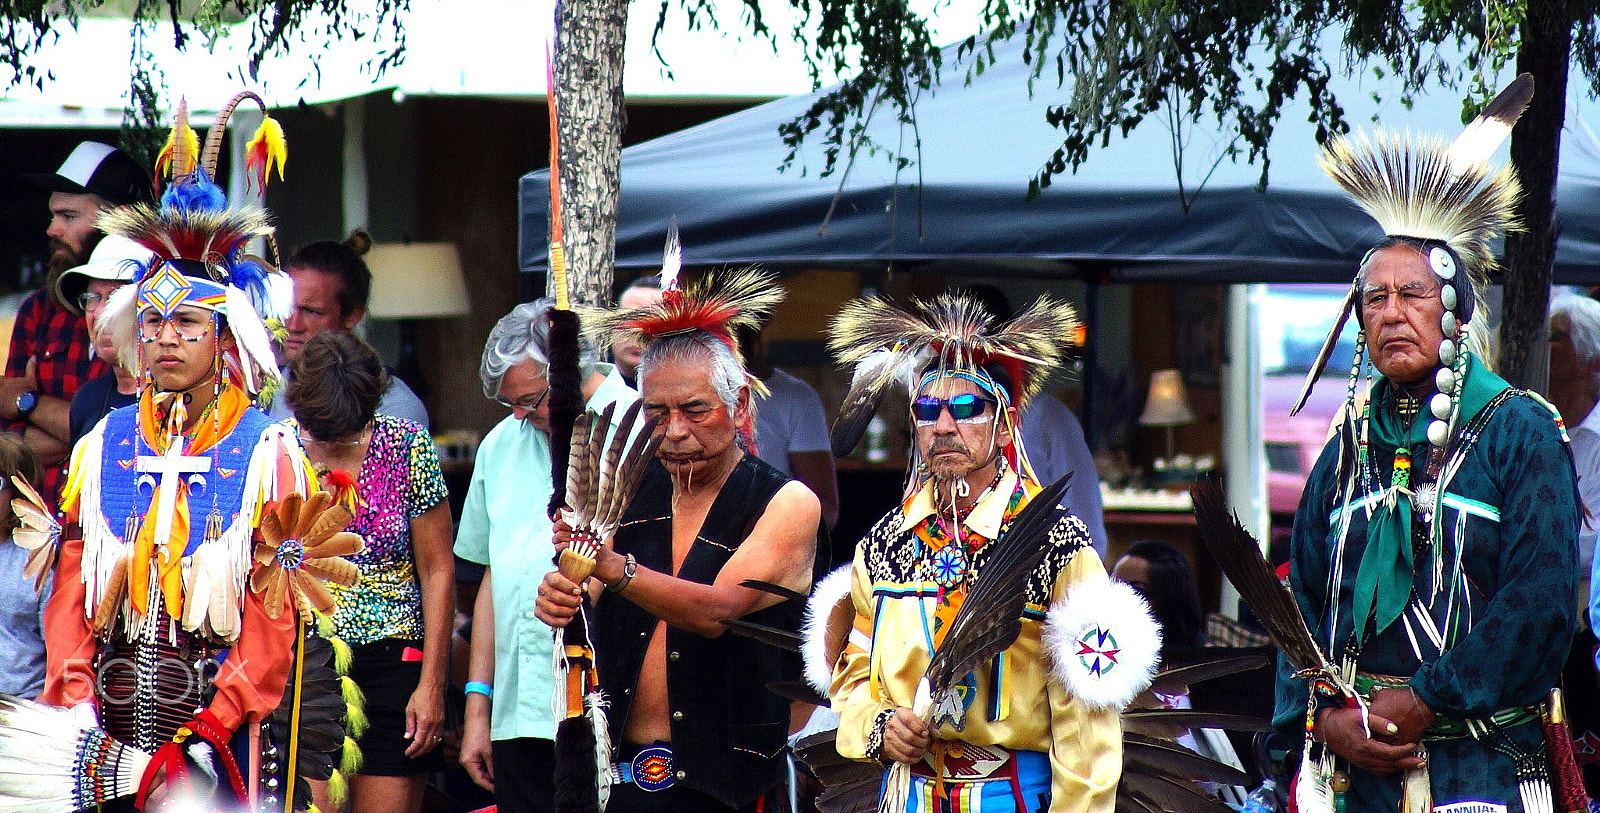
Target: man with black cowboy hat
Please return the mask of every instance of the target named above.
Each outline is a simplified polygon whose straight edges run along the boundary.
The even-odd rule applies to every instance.
[[[61,483],[62,464],[69,450],[71,398],[83,383],[105,373],[108,368],[94,353],[80,298],[87,293],[87,279],[63,280],[63,271],[86,265],[102,236],[95,222],[102,211],[151,199],[150,178],[136,161],[118,149],[96,141],[81,142],[55,172],[22,176],[31,184],[49,193],[50,276],[45,285],[22,302],[12,332],[4,379],[0,381],[0,428],[22,435],[46,468],[40,490],[47,500],[53,500]]]

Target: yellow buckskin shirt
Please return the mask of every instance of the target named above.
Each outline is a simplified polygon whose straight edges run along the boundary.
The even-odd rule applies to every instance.
[[[852,569],[851,599],[855,609],[854,632],[832,675],[831,704],[839,716],[838,750],[846,758],[865,759],[877,717],[883,710],[910,706],[935,646],[966,591],[961,587],[941,588],[935,575],[950,583],[950,561],[967,560],[970,580],[982,569],[990,543],[1039,488],[1010,470],[963,520],[964,556],[939,556],[940,547],[955,543],[939,524],[934,507],[931,481],[873,528],[858,546]],[[945,724],[936,732],[939,740],[1047,752],[1052,772],[1052,813],[1112,810],[1121,766],[1121,730],[1117,711],[1089,709],[1052,676],[1041,636],[1046,610],[1080,584],[1103,582],[1108,578],[1082,521],[1069,515],[1049,533],[1050,550],[1029,578],[1020,636],[1007,651],[975,671],[976,683],[961,731]]]

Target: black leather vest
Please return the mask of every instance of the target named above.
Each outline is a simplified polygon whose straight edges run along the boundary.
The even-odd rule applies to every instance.
[[[677,781],[706,793],[733,807],[744,806],[783,781],[784,768],[781,756],[789,721],[789,703],[765,688],[771,682],[796,680],[801,672],[798,656],[732,633],[711,639],[669,626],[666,630],[667,689]],[[789,478],[755,456],[747,454],[724,483],[676,577],[710,585]],[[609,722],[612,741],[620,744],[649,641],[659,619],[622,596],[607,594],[598,603],[595,622],[597,667],[603,688],[610,701]],[[614,539],[616,551],[634,554],[640,566],[659,572],[672,573],[671,478],[659,462],[653,462]],[[750,621],[798,631],[804,609],[800,603],[791,601],[749,615]]]

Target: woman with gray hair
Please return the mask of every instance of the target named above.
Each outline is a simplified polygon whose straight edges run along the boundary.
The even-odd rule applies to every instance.
[[[499,809],[508,813],[554,810],[554,739],[552,645],[549,629],[532,618],[537,585],[553,566],[552,522],[545,512],[552,493],[549,427],[549,314],[554,302],[547,298],[519,305],[497,322],[486,343],[479,368],[485,396],[511,410],[511,415],[495,426],[480,444],[456,539],[455,555],[487,567],[475,602],[461,761],[477,783],[494,792]],[[614,401],[624,408],[638,397],[611,364],[594,364],[592,351],[585,349],[580,357],[587,372],[583,387],[587,408],[598,411]],[[507,772],[496,777],[494,765],[508,766]]]

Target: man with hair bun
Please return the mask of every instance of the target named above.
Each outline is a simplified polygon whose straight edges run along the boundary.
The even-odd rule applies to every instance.
[[[284,270],[293,281],[294,308],[284,323],[286,335],[283,347],[285,369],[294,362],[305,342],[318,333],[329,330],[351,332],[365,318],[372,285],[372,273],[362,258],[373,244],[366,230],[356,229],[343,242],[318,241],[299,248],[290,258]],[[389,385],[378,406],[378,413],[412,421],[424,427],[430,426],[426,408],[420,398],[397,376],[389,375]],[[267,412],[281,421],[291,416],[291,411],[281,390],[274,395]]]

